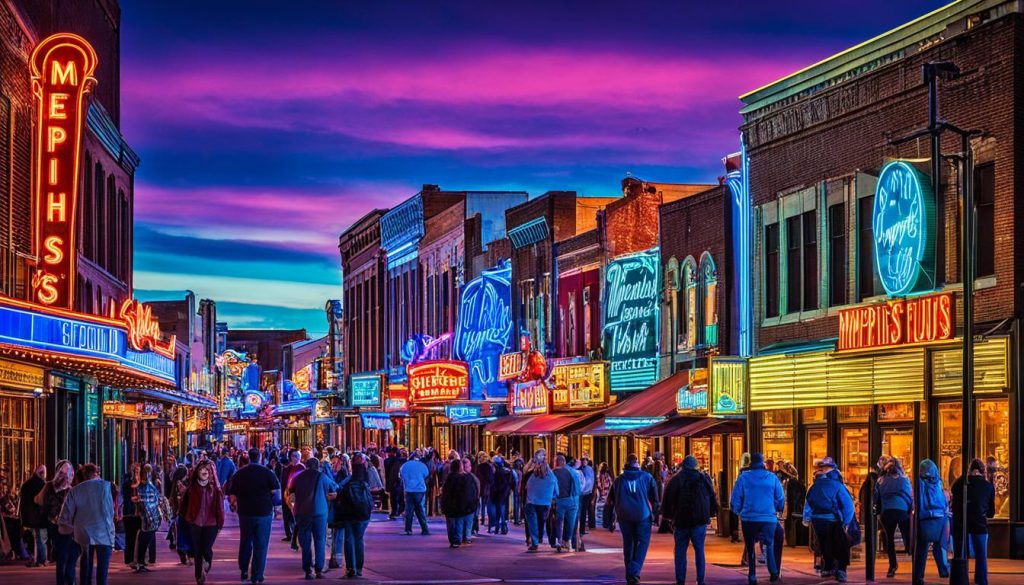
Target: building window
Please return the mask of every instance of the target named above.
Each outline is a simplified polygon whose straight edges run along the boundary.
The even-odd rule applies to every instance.
[[[818,292],[819,288],[818,267],[818,240],[817,217],[815,211],[807,211],[801,215],[802,219],[803,235],[803,297],[802,310],[807,311],[818,309]]]
[[[691,257],[687,257],[684,261],[680,271],[681,275],[678,292],[678,307],[677,351],[688,351],[697,345],[697,268],[695,260]]]
[[[780,252],[779,223],[765,226],[765,267],[764,276],[765,314],[766,318],[778,317],[780,308],[780,275],[779,260]]]
[[[882,294],[883,290],[875,265],[874,253],[873,220],[874,194],[859,199],[857,219],[858,225],[858,292],[861,300]]]
[[[847,305],[847,244],[846,235],[845,204],[839,203],[828,208],[829,260],[829,306]]]
[[[817,308],[817,254],[816,217],[813,210],[786,219],[787,239],[786,270],[787,274],[787,312],[798,312],[802,310],[812,310]]]
[[[701,329],[703,345],[717,345],[718,339],[717,272],[714,262],[710,254],[706,252],[701,256],[700,272],[701,286],[702,324]]]
[[[975,264],[974,269],[975,277],[982,277],[994,275],[995,235],[994,210],[995,184],[994,163],[987,163],[976,167],[974,171],[975,202],[976,206],[975,255]]]

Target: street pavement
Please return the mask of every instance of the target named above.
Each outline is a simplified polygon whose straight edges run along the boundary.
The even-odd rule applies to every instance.
[[[603,585],[624,582],[620,535],[599,529],[585,536],[586,552],[559,554],[543,544],[538,554],[526,553],[523,527],[511,525],[508,536],[480,534],[470,546],[452,550],[448,547],[443,518],[430,519],[430,536],[421,536],[417,527],[412,536],[403,535],[403,523],[375,514],[366,536],[367,550],[363,578],[345,579],[343,570],[329,570],[323,583],[339,580],[357,585],[444,584],[461,585],[504,583],[519,585],[591,583]],[[162,533],[158,535],[158,562],[151,573],[136,575],[121,563],[123,555],[114,553],[110,574],[110,584],[140,585],[193,584],[192,567],[179,566]],[[746,570],[738,566],[743,548],[723,538],[708,536],[707,584],[740,585],[746,584]],[[304,583],[300,555],[283,542],[281,520],[275,521],[265,579],[267,584]],[[235,515],[228,514],[227,524],[216,541],[213,568],[206,582],[211,585],[236,584],[240,576],[236,561],[238,537]],[[674,584],[672,541],[671,535],[654,534],[641,582],[655,584]],[[813,575],[812,558],[806,548],[786,548],[783,557],[783,583],[792,585],[835,583]],[[54,583],[53,567],[28,569],[21,564],[0,565],[0,584],[11,585]],[[1018,584],[1024,581],[1024,561],[991,560],[990,584]],[[899,575],[894,579],[885,579],[885,560],[877,564],[878,583],[910,583],[910,558],[901,555]],[[863,563],[857,563],[850,567],[849,583],[864,583]],[[930,584],[947,583],[939,578],[932,562],[925,580]],[[758,566],[759,582],[768,583],[767,569]],[[687,581],[695,584],[695,575],[691,557]]]

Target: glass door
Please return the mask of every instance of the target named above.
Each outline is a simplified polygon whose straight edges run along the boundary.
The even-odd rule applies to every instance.
[[[828,432],[826,428],[810,428],[805,431],[806,441],[806,462],[805,475],[809,484],[813,481],[814,473],[818,463],[828,455]]]
[[[868,427],[846,427],[841,429],[841,444],[840,463],[844,481],[854,500],[857,514],[860,518],[860,505],[858,495],[860,487],[866,479],[869,468],[869,454]]]
[[[881,448],[882,454],[899,460],[906,474],[913,481],[917,463],[914,460],[914,429],[909,427],[899,428],[883,428],[881,432],[882,441]]]

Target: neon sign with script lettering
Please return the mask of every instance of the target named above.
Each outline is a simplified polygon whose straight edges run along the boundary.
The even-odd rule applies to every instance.
[[[469,282],[463,290],[460,307],[459,320],[454,339],[454,354],[457,359],[467,362],[470,368],[470,399],[506,398],[508,390],[507,384],[500,382],[500,362],[502,354],[512,348],[513,330],[511,315],[511,262],[503,259],[496,267],[483,271],[480,276]]]
[[[624,392],[643,390],[658,380],[659,368],[658,329],[659,322],[660,266],[660,251],[656,248],[651,250],[614,259],[609,264],[605,274],[605,325],[603,333],[605,354],[610,363],[610,381],[612,392]]]
[[[118,315],[126,324],[128,333],[128,340],[131,347],[138,351],[150,350],[173,359],[175,355],[175,348],[176,336],[171,335],[169,341],[162,341],[158,320],[153,316],[151,307],[144,304],[133,298],[129,298],[122,303]]]
[[[934,288],[935,247],[934,243],[935,223],[935,210],[934,199],[928,178],[906,161],[892,161],[882,168],[877,184],[873,212],[874,251],[876,267],[882,284],[889,296],[899,296]]]
[[[32,87],[36,100],[37,116],[34,159],[35,179],[34,199],[35,211],[35,232],[34,249],[39,261],[31,280],[33,300],[43,305],[73,309],[76,271],[76,215],[82,127],[87,107],[84,98],[96,80],[92,77],[97,64],[97,56],[90,44],[78,35],[56,33],[37,44],[30,60]]]

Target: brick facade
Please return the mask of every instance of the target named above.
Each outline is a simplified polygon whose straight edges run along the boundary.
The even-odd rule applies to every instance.
[[[380,243],[380,219],[387,211],[382,209],[372,211],[356,222],[339,236],[339,249],[343,279],[343,323],[345,347],[344,373],[346,377],[354,373],[379,370],[384,367],[383,322],[383,300],[385,265]]]

